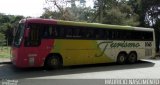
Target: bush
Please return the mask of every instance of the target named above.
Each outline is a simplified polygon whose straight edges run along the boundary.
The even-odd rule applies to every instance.
[[[6,45],[5,35],[1,33],[0,34],[0,46],[2,46]]]

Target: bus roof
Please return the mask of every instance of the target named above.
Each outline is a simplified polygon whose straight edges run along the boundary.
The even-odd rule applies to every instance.
[[[130,30],[145,31],[153,31],[153,29],[151,28],[137,27],[128,26],[116,25],[105,24],[95,23],[80,22],[70,21],[58,20],[52,19],[48,19],[34,18],[29,18],[25,19],[25,21],[29,22],[38,23],[53,24],[64,25],[75,26],[90,27],[102,28],[115,29],[119,29]],[[23,22],[24,20],[24,19],[22,20]]]

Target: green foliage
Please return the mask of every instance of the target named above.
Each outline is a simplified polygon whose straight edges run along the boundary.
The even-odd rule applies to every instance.
[[[1,33],[0,34],[0,46],[6,45],[5,44],[5,35]]]
[[[0,34],[0,41],[6,40],[5,39],[5,35],[1,33]]]
[[[58,4],[58,1],[54,0],[47,0],[47,3],[51,2],[55,2],[51,4],[53,4],[58,10],[50,10],[51,7],[47,8],[45,8],[45,11],[41,17],[44,18],[51,18],[64,20],[79,21],[95,22],[109,24],[126,25],[136,26],[139,25],[139,18],[138,14],[134,13],[134,11],[130,1],[126,0],[95,0],[94,8],[86,7],[84,6],[86,5],[80,6],[76,5],[75,2],[75,0],[70,0],[70,3],[71,7],[66,6],[66,7],[61,5],[63,4]],[[65,3],[65,0],[63,0],[63,3]],[[76,0],[76,1],[80,1],[81,0]],[[85,4],[85,1],[82,3]],[[66,3],[67,4],[68,4],[67,0]]]
[[[99,17],[97,17],[97,21],[102,23],[109,24],[128,25],[135,26],[139,25],[139,20],[138,22],[139,18],[138,16],[135,12],[134,14],[134,11],[131,6],[130,4],[129,6],[129,1],[127,0],[99,0],[95,1],[95,9],[99,12],[94,12],[97,13]]]
[[[126,13],[122,13],[120,9],[113,8],[113,9],[108,10],[108,12],[107,12],[105,17],[104,15],[103,23],[109,24],[122,25],[126,25],[137,26],[139,23],[136,18],[139,17],[135,15],[131,17]]]
[[[51,18],[64,20],[77,21],[89,21],[87,22],[91,21],[92,16],[93,18],[94,12],[93,14],[93,9],[92,9],[89,7],[85,7],[85,0],[67,0],[69,1],[65,0],[58,0],[60,1],[52,0],[47,0],[47,3],[54,2],[51,4],[54,4],[55,9],[59,9],[57,10],[52,10],[50,9],[51,7],[43,9],[46,11],[42,14],[41,18]],[[71,6],[67,6],[60,3],[60,4],[57,3],[61,1],[64,1],[62,2]],[[75,1],[79,1],[80,3],[78,6],[77,4],[76,6]]]
[[[11,56],[10,53],[10,47],[4,46],[0,46],[0,58],[9,58]]]
[[[9,17],[6,15],[0,13],[0,24],[4,23],[9,22]]]
[[[11,45],[13,38],[13,31],[16,27],[17,29],[17,27],[19,20],[20,20],[25,17],[21,16],[17,16],[11,15],[7,15],[0,13],[0,37],[3,37],[0,39],[5,39],[6,41],[6,43],[7,41],[9,45]]]
[[[124,21],[125,21],[124,17],[125,19],[125,14],[124,14],[118,9],[114,9],[116,8],[112,9],[114,8],[111,9],[107,11],[106,16],[103,16],[106,18],[103,19],[103,23],[112,24],[125,24]]]
[[[133,7],[132,8],[137,15],[138,13],[139,17],[140,25],[138,26],[147,27],[156,27],[153,25],[155,25],[159,18],[157,17],[160,16],[160,8],[159,10],[160,4],[160,0],[129,0],[129,4]]]

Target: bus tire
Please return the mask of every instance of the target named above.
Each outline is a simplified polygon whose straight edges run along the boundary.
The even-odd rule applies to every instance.
[[[128,55],[127,59],[127,63],[132,64],[136,62],[137,60],[137,56],[136,52],[132,52]]]
[[[125,64],[126,62],[126,58],[127,54],[123,53],[120,53],[117,57],[117,64]]]
[[[51,55],[53,56],[49,56],[45,61],[45,68],[50,70],[55,69],[57,69],[61,67],[61,63],[60,59],[58,55]]]

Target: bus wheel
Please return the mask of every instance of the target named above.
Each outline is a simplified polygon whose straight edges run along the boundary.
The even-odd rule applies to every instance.
[[[60,68],[61,64],[60,59],[58,56],[54,55],[49,57],[48,57],[45,62],[45,67],[48,69],[56,69]]]
[[[120,64],[125,64],[126,60],[126,54],[124,53],[120,53],[117,58],[117,63]]]
[[[127,60],[128,63],[132,64],[136,62],[137,60],[137,54],[133,52],[131,52],[128,57]]]

